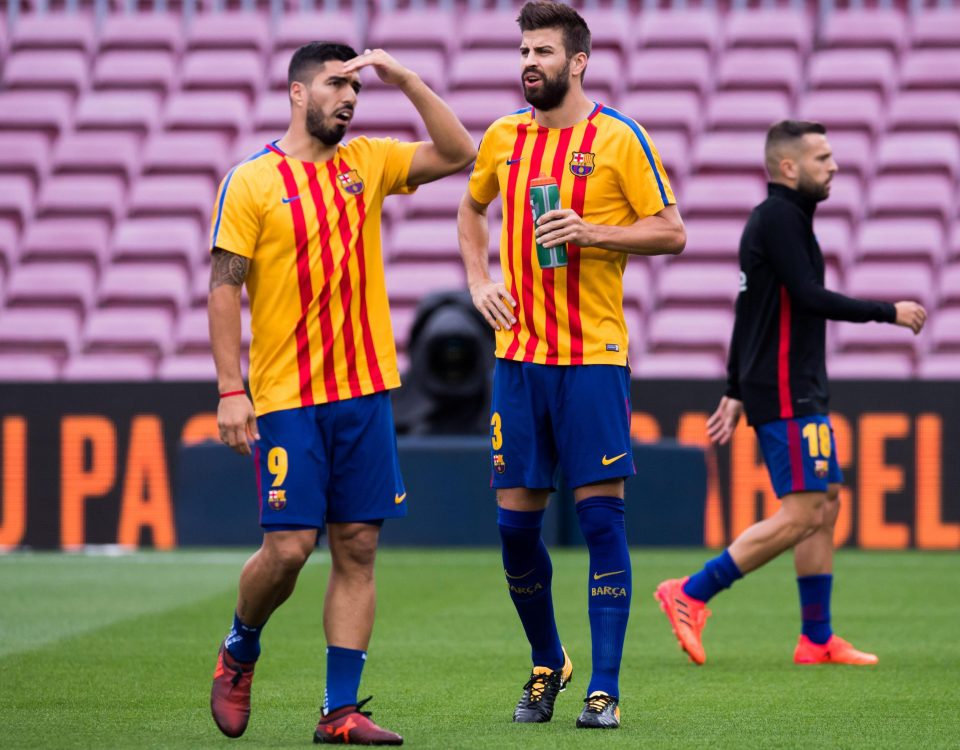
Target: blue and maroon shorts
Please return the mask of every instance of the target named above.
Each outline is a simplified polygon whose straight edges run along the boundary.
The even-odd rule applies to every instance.
[[[813,415],[774,421],[756,426],[756,432],[773,487],[778,498],[797,492],[825,492],[828,484],[841,483],[843,478],[836,454],[836,445],[829,417],[825,415]]]

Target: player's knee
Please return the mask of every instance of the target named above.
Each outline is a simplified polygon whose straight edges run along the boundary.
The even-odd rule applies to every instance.
[[[826,504],[825,496],[821,495],[817,497],[808,497],[785,506],[787,513],[787,524],[791,538],[795,543],[803,540],[821,528],[825,520]]]
[[[379,528],[372,526],[358,525],[341,532],[331,546],[332,563],[340,569],[361,570],[372,571],[376,555]]]
[[[277,569],[286,574],[297,573],[304,566],[312,551],[312,546],[307,546],[296,540],[288,540],[283,543],[275,545],[271,551],[271,557]]]

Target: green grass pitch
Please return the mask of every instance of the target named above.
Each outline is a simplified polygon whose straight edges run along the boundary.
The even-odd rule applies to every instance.
[[[615,733],[574,729],[589,674],[590,656],[586,606],[586,555],[578,550],[555,551],[554,592],[561,634],[575,664],[574,683],[560,697],[552,724],[515,726],[509,720],[529,668],[527,646],[507,595],[496,550],[436,551],[385,549],[378,560],[378,618],[360,697],[373,693],[374,720],[405,735],[406,746],[417,748],[663,747],[668,748],[931,748],[960,746],[960,564],[955,554],[840,552],[832,615],[839,634],[882,657],[878,668],[796,667],[790,661],[798,630],[797,595],[789,555],[750,576],[713,601],[714,614],[704,634],[709,663],[700,669],[686,662],[651,596],[660,579],[690,572],[704,560],[705,552],[633,550],[634,599],[621,680],[623,727]],[[0,746],[7,748],[285,748],[310,746],[323,688],[322,598],[329,559],[320,549],[301,576],[299,589],[265,628],[264,651],[254,684],[253,715],[246,736],[233,742],[219,735],[208,713],[208,693],[217,645],[230,623],[237,578],[246,553],[232,551],[147,553],[118,557],[35,554],[0,555]]]

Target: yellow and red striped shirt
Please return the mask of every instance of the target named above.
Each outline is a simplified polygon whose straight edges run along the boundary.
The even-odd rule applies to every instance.
[[[475,201],[487,205],[500,193],[504,201],[500,248],[504,283],[518,304],[516,326],[496,332],[496,357],[543,364],[627,364],[628,335],[622,307],[622,278],[628,255],[593,247],[568,246],[568,263],[565,267],[541,269],[536,261],[533,221],[529,197],[529,182],[541,174],[553,175],[560,187],[561,206],[573,209],[589,223],[627,226],[676,202],[670,184],[651,139],[635,121],[598,103],[588,118],[567,129],[550,129],[539,126],[530,107],[493,122],[484,135],[468,189]]]
[[[257,414],[361,396],[400,386],[383,266],[380,232],[382,203],[386,195],[413,191],[406,184],[410,163],[419,144],[359,137],[340,145],[333,160],[311,164],[287,156],[273,143],[227,173],[219,189],[211,226],[211,246],[251,259],[247,285],[251,309],[250,384]]]

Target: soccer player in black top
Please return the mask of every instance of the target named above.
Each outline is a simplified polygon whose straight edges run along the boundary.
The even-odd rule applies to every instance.
[[[801,604],[802,632],[794,654],[795,663],[876,664],[877,656],[859,651],[831,631],[830,618],[834,527],[839,509],[840,473],[829,415],[825,354],[825,320],[894,322],[919,334],[927,316],[921,305],[911,301],[888,303],[852,298],[824,289],[824,260],[813,231],[815,205],[829,196],[831,179],[838,169],[822,124],[788,120],[773,125],[767,133],[765,156],[770,180],[768,198],[751,212],[740,243],[740,290],[729,357],[727,392],[706,425],[710,439],[722,445],[728,442],[743,412],[756,432],[780,507],[774,515],[749,527],[724,552],[691,577],[661,582],[655,593],[683,649],[697,665],[706,661],[700,634],[710,614],[705,602],[738,579],[793,547]]]

